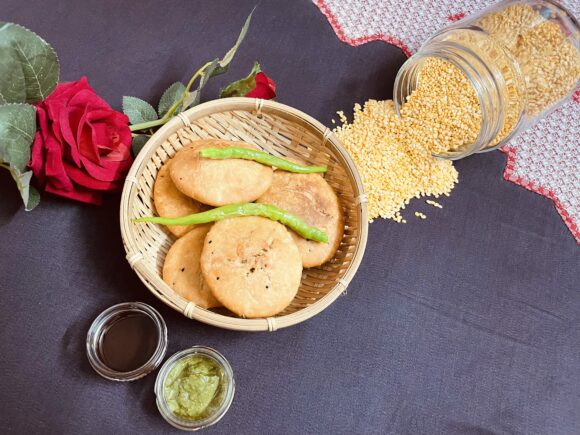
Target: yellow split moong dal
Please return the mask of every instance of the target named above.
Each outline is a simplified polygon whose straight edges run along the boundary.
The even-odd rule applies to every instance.
[[[388,218],[400,222],[404,221],[400,211],[414,198],[428,195],[437,196],[449,194],[458,180],[458,174],[451,161],[441,160],[433,157],[431,151],[425,142],[416,140],[412,125],[396,115],[392,100],[384,101],[368,100],[363,107],[357,104],[354,108],[354,120],[349,124],[343,114],[341,118],[343,125],[333,130],[352,157],[360,173],[368,199],[369,216],[371,220],[378,217]]]

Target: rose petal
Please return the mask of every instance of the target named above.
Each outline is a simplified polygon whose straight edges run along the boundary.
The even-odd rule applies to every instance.
[[[266,99],[273,99],[276,95],[275,91],[276,87],[274,81],[269,78],[265,73],[261,72],[256,75],[255,80],[256,84],[255,88],[246,94],[246,98],[247,97]]]
[[[45,183],[44,160],[44,140],[40,131],[38,131],[35,135],[34,141],[31,150],[31,159],[28,165],[33,172],[39,183],[42,187]]]
[[[129,146],[120,146],[115,150],[109,151],[106,155],[108,161],[122,161],[131,160],[131,151]]]
[[[89,124],[91,129],[91,139],[93,143],[97,149],[107,149],[109,150],[116,145],[111,140],[112,136],[111,127],[107,122],[101,120],[96,122],[92,122]]]
[[[87,114],[87,119],[92,122],[108,120],[111,116],[119,114],[119,113],[114,111],[111,109],[97,109],[93,110],[91,109]]]
[[[95,126],[88,122],[87,117],[87,113],[85,113],[81,119],[77,131],[77,141],[79,154],[97,164],[100,164],[100,156],[98,148],[98,142],[95,141],[94,134]]]
[[[51,122],[50,128],[56,139],[60,142],[64,141],[63,140],[63,138],[59,123],[57,122]]]
[[[258,82],[266,85],[270,88],[275,92],[276,90],[276,85],[274,81],[268,76],[263,72],[261,72],[257,74],[257,78]]]
[[[104,159],[101,159],[102,165],[97,165],[89,160],[83,160],[83,165],[89,175],[97,180],[104,181],[114,181],[122,179],[131,166],[133,161],[130,159],[119,161],[111,161]]]
[[[119,142],[127,147],[130,147],[132,140],[132,136],[131,131],[129,127],[129,120],[127,116],[121,113],[117,112],[112,112],[112,114],[108,120],[110,124],[115,128],[117,133],[119,137]]]
[[[79,187],[74,190],[66,191],[60,190],[59,188],[55,187],[50,184],[46,184],[45,191],[50,193],[71,199],[78,201],[95,205],[102,205],[102,193],[98,191],[92,191]]]
[[[76,116],[72,115],[68,110],[64,109],[60,113],[59,117],[55,119],[55,122],[59,124],[63,139],[61,142],[63,145],[64,153],[68,159],[69,159],[80,167],[80,156],[78,152],[78,148],[75,137],[73,128],[71,124],[71,118],[75,121]],[[75,128],[78,123],[77,120],[75,123]],[[81,115],[78,115],[80,119]]]
[[[49,136],[44,143],[46,152],[45,157],[45,175],[47,179],[47,183],[51,183],[56,187],[66,190],[72,190],[72,184],[64,169],[62,146],[57,142],[53,136]]]
[[[56,119],[60,116],[60,112],[66,108],[69,100],[77,93],[86,89],[92,90],[88,84],[86,77],[82,77],[79,81],[73,82],[66,82],[58,84],[55,90],[44,100],[39,103],[39,105],[43,105],[49,113],[49,118]]]
[[[50,101],[54,101],[63,98],[67,100],[80,91],[84,89],[92,89],[88,83],[88,80],[86,76],[82,76],[79,80],[70,82],[63,82],[59,83],[55,90],[49,95]]]
[[[59,100],[55,101],[49,100],[50,97],[38,104],[38,107],[43,107],[47,112],[48,118],[52,120],[56,120],[60,117],[60,113],[66,108],[66,100],[64,99]]]
[[[119,184],[113,181],[105,181],[97,180],[89,175],[84,171],[74,166],[65,164],[65,166],[67,173],[74,182],[75,183],[86,188],[96,190],[110,191],[111,190],[118,190]]]
[[[71,97],[72,98],[68,101],[67,108],[76,107],[84,109],[87,106],[91,111],[96,110],[107,110],[112,111],[111,107],[100,97],[91,89],[87,89],[81,90],[78,93]]]
[[[130,151],[130,147],[123,144],[120,140],[120,134],[112,125],[102,125],[101,123],[99,134],[103,136],[100,142],[94,141],[98,143],[99,154],[101,157],[101,162],[103,158],[109,161],[119,161],[129,159],[131,158]]]
[[[125,150],[127,154],[129,157],[127,158],[132,158],[131,156],[131,152],[132,136],[131,132],[127,125],[126,125],[124,129],[118,129],[117,131],[119,135],[119,143],[120,141],[119,149]]]

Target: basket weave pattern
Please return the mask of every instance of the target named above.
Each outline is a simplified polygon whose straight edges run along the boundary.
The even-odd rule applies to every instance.
[[[367,216],[366,203],[360,178],[353,163],[329,129],[302,112],[275,102],[245,98],[230,98],[206,103],[184,112],[169,122],[152,137],[141,151],[127,177],[123,192],[120,215],[122,235],[128,261],[145,285],[161,300],[188,317],[210,324],[228,329],[252,331],[274,330],[298,323],[311,317],[324,309],[346,290],[362,259],[367,239]],[[165,256],[175,239],[163,226],[150,223],[133,223],[131,219],[155,214],[152,195],[156,175],[161,166],[185,145],[194,140],[209,138],[243,141],[257,146],[261,149],[278,156],[301,159],[313,165],[322,165],[328,168],[325,178],[338,195],[344,211],[345,231],[339,248],[332,260],[318,268],[304,269],[300,288],[294,300],[282,313],[268,319],[245,319],[200,308],[175,293],[162,279],[162,269]]]

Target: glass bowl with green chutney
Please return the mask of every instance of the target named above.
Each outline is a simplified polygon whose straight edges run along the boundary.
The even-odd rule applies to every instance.
[[[170,357],[164,364],[158,374],[155,385],[156,404],[161,414],[168,423],[177,428],[188,431],[195,431],[212,425],[218,422],[228,410],[233,400],[235,389],[235,383],[232,369],[228,361],[216,350],[203,346],[195,346],[179,352]]]

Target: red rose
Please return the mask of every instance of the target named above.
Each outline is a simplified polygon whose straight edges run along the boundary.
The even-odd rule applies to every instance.
[[[259,72],[255,77],[255,88],[248,92],[245,96],[248,97],[258,98],[265,99],[271,99],[276,97],[276,86],[275,82],[271,79],[263,72]]]
[[[32,147],[30,167],[37,179],[41,188],[51,193],[87,203],[101,204],[103,191],[120,190],[124,178],[132,163],[130,148],[132,139],[127,116],[112,109],[89,85],[86,77],[82,77],[79,81],[59,84],[53,92],[44,100],[37,104],[39,128]]]

